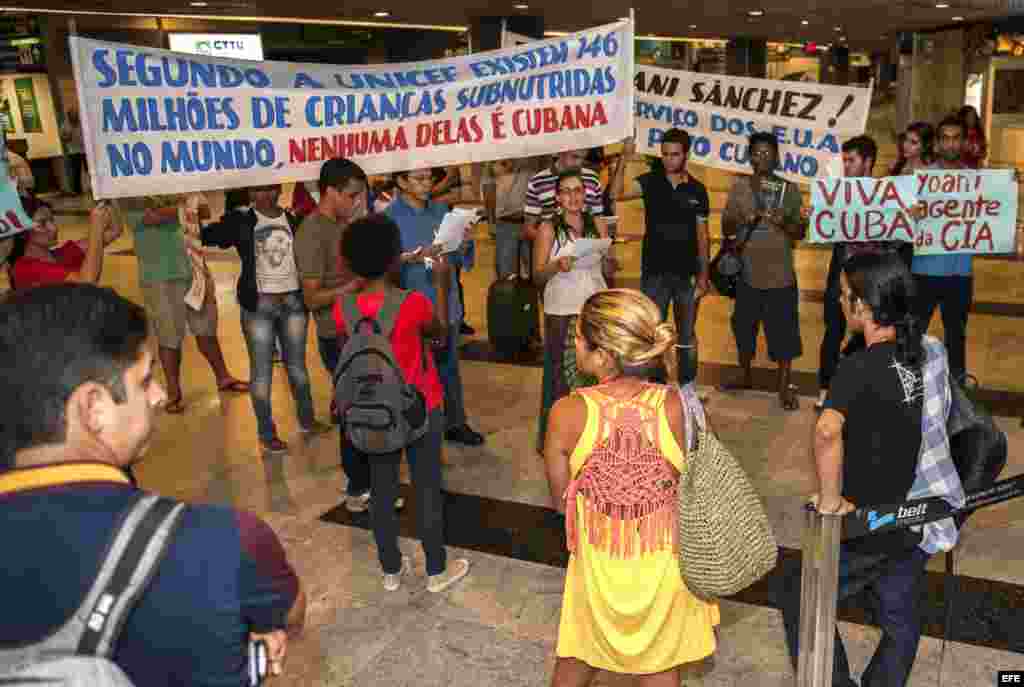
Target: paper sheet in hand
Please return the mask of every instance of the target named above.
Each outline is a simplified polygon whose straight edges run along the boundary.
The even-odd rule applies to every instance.
[[[445,215],[434,238],[434,245],[442,245],[444,254],[458,250],[465,239],[467,229],[479,219],[476,211],[456,208]]]
[[[576,267],[589,268],[599,263],[607,253],[612,243],[612,239],[578,239],[573,241],[571,254],[576,258]]]

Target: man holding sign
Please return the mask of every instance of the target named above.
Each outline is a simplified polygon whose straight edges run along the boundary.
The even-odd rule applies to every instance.
[[[869,206],[863,218],[863,234],[857,234],[856,240],[836,241],[833,246],[824,295],[824,310],[825,330],[819,353],[819,398],[815,405],[817,411],[822,408],[840,357],[840,349],[846,333],[846,321],[839,299],[839,278],[844,263],[855,255],[863,253],[898,253],[909,268],[913,250],[911,227],[907,222],[908,234],[896,237],[904,240],[867,240],[869,219],[874,219]],[[815,183],[814,189],[832,187],[831,197],[828,191],[814,195],[817,200],[836,198],[845,191],[844,184],[854,184],[858,193],[867,187],[866,195],[882,204],[887,204],[887,195],[879,192],[882,182],[870,182],[877,155],[877,144],[869,136],[857,136],[845,142],[842,147],[843,177],[851,181],[822,180]],[[837,217],[829,208],[818,205],[813,226],[815,231],[825,234],[833,234],[838,230],[844,239],[850,236],[855,223],[857,232],[861,231],[861,218]],[[876,214],[883,211],[876,209]]]
[[[973,298],[973,272],[972,255],[964,253],[952,253],[943,255],[915,255],[912,265],[912,271],[917,283],[917,296],[915,313],[921,322],[922,329],[926,330],[936,307],[940,307],[949,361],[949,369],[954,378],[961,379],[966,373],[966,326]],[[946,117],[937,128],[937,160],[931,168],[941,170],[956,170],[967,169],[962,160],[964,133],[963,123],[954,117]]]

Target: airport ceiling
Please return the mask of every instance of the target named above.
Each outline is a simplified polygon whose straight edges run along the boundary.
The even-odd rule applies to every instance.
[[[835,43],[843,36],[852,48],[889,41],[897,31],[931,29],[1006,16],[1013,5],[1024,7],[1024,0],[736,0],[599,0],[589,3],[573,0],[356,0],[337,4],[314,0],[210,0],[20,0],[16,3],[24,11],[41,10],[92,11],[157,15],[208,15],[259,18],[284,18],[363,21],[427,25],[466,26],[473,16],[542,15],[547,31],[573,31],[615,20],[628,14],[631,3],[636,13],[638,35],[699,38],[725,38],[746,36],[776,41]],[[389,17],[374,16],[385,11]]]

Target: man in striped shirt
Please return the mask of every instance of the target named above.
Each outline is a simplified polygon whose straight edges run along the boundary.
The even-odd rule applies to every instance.
[[[569,150],[556,155],[550,166],[534,175],[528,182],[524,208],[524,239],[531,241],[535,240],[541,222],[556,211],[556,202],[555,185],[558,174],[564,170],[583,167],[585,151],[581,150]],[[595,215],[603,213],[602,190],[597,173],[587,168],[583,168],[583,180],[585,196],[585,210]]]

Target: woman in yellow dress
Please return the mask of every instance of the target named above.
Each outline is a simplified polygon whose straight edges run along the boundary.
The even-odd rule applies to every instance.
[[[586,301],[577,323],[577,366],[598,379],[599,385],[576,391],[554,405],[545,442],[545,459],[553,503],[566,514],[567,544],[570,551],[552,686],[587,686],[598,670],[639,676],[642,685],[679,687],[679,666],[710,656],[716,645],[714,630],[720,619],[717,604],[693,596],[682,581],[676,560],[676,485],[686,457],[683,407],[675,388],[646,382],[663,363],[672,379],[676,379],[676,333],[673,325],[662,321],[658,307],[638,290],[616,289],[597,292]]]

